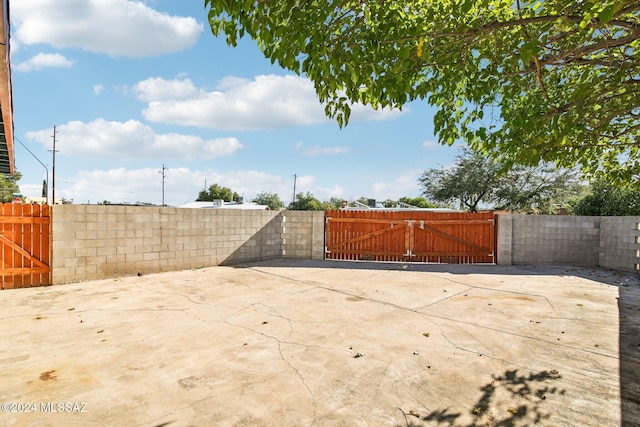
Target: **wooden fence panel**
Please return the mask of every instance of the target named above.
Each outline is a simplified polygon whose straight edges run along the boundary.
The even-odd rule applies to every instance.
[[[334,210],[326,212],[326,259],[419,262],[455,263],[495,263],[495,216],[492,212],[480,213],[437,212],[413,210],[402,211],[364,210],[360,211],[346,210]]]
[[[46,205],[14,204],[6,203],[0,205],[0,247],[2,252],[0,270],[0,289],[7,289],[50,285],[50,206]]]

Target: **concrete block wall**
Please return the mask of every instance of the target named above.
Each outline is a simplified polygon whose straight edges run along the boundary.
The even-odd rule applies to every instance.
[[[495,232],[497,233],[497,249],[496,247],[497,264],[502,265],[512,265],[513,261],[513,219],[514,215],[501,214],[497,216],[497,220]]]
[[[283,241],[283,249],[282,258],[324,259],[324,252],[325,248],[324,241],[324,211],[282,211]]]
[[[600,266],[618,270],[631,271],[635,270],[635,265],[640,263],[640,259],[637,258],[637,251],[640,247],[638,243],[638,236],[640,236],[640,232],[637,225],[640,221],[640,217],[628,217],[601,217],[600,229],[601,233],[600,240],[600,250],[599,252]]]
[[[597,266],[627,271],[634,271],[636,263],[640,262],[636,257],[636,252],[640,247],[637,242],[638,231],[636,225],[640,221],[640,217],[598,217],[519,215],[498,215],[498,242],[497,255],[499,264],[510,265],[558,265]]]
[[[280,258],[282,253],[281,220],[279,213],[270,211],[195,209],[183,209],[164,207],[142,207],[87,205],[54,205],[52,215],[52,284],[58,284],[144,273],[173,271],[219,265],[226,263]]]
[[[518,215],[513,217],[513,227],[512,260],[513,264],[555,264],[585,266],[597,266],[599,261],[600,217],[548,216]]]

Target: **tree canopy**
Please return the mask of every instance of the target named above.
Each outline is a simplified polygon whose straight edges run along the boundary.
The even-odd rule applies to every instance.
[[[307,192],[306,195],[304,193],[300,193],[296,194],[295,201],[289,204],[288,209],[291,210],[310,210],[314,211],[321,210],[325,210],[323,203],[316,198],[309,192]]]
[[[13,174],[0,174],[0,202],[10,202],[14,199],[15,195],[20,193],[19,187],[17,183],[21,178],[22,176],[20,172],[16,172]]]
[[[259,204],[268,206],[270,210],[278,210],[284,207],[284,203],[281,200],[278,194],[274,193],[260,192],[252,201]]]
[[[345,0],[308,1],[303,0],[204,0],[209,10],[209,23],[215,35],[225,34],[227,43],[234,47],[245,34],[255,40],[266,57],[284,68],[306,76],[312,81],[328,116],[335,117],[340,127],[348,122],[351,104],[362,103],[377,107],[399,108],[412,100],[424,100],[437,108],[434,124],[439,141],[446,145],[463,140],[476,151],[492,155],[505,165],[521,164],[535,167],[542,161],[553,162],[562,167],[581,166],[586,174],[619,182],[638,182],[640,122],[640,3],[636,0],[537,1],[519,0],[399,0],[377,1]]]
[[[397,200],[400,202],[402,202],[415,207],[422,208],[433,208],[438,207],[434,204],[428,201],[423,197],[410,197],[404,196]]]
[[[576,200],[571,207],[571,213],[576,215],[595,216],[635,216],[640,215],[640,189],[620,187],[603,182],[595,182],[590,185],[591,192],[583,197]]]
[[[197,201],[204,201],[223,200],[227,202],[235,201],[239,197],[238,193],[233,191],[227,187],[223,187],[218,184],[213,184],[206,190],[201,190],[198,195]]]
[[[548,165],[533,167],[515,166],[509,170],[485,156],[465,150],[458,157],[455,165],[446,169],[430,169],[424,172],[418,180],[427,198],[436,202],[449,203],[457,207],[474,212],[482,208],[487,209],[520,211],[530,213],[553,213],[558,204],[564,201],[578,190],[575,172],[568,170],[558,170]]]

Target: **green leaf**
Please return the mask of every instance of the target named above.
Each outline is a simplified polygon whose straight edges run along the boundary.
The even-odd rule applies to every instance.
[[[603,23],[607,23],[612,19],[614,15],[617,11],[617,7],[616,6],[612,4],[605,7],[598,15],[598,19]]]
[[[528,42],[523,45],[521,49],[520,54],[522,61],[525,65],[529,63],[532,59],[532,58],[537,57],[540,50],[538,43],[534,42]]]

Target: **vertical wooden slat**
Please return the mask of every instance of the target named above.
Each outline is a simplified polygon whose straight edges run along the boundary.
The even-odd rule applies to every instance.
[[[18,223],[13,224],[13,234],[12,241],[19,247],[24,247],[24,234],[23,236],[24,228],[24,224]],[[29,266],[24,264],[28,262],[21,253],[18,253],[14,248],[13,253],[13,268],[24,268]],[[23,204],[12,204],[13,213],[13,217],[23,217]],[[13,276],[14,282],[14,288],[20,288],[24,287],[24,274]]]
[[[4,249],[4,260],[5,268],[14,268],[14,250],[5,243],[3,243]],[[5,224],[3,235],[10,241],[14,241],[14,228],[15,224],[10,223]],[[4,203],[4,210],[3,215],[9,217],[13,217],[13,205],[10,203]],[[9,276],[5,278],[4,289],[14,289],[14,276]]]
[[[32,235],[32,249],[31,253],[38,259],[42,259],[42,249],[41,245],[42,231],[42,224],[36,223],[31,223]],[[31,217],[35,219],[41,218],[41,205],[31,205]],[[33,274],[32,279],[31,286],[37,286],[41,283],[42,279],[42,274]],[[48,262],[45,263],[49,264]]]
[[[41,231],[41,239],[40,243],[41,247],[42,261],[49,265],[49,272],[41,275],[41,283],[48,286],[51,282],[51,263],[52,259],[51,252],[51,230],[52,226],[51,209],[51,205],[46,204],[41,206],[41,218],[48,218],[48,222],[42,225],[40,229]]]
[[[22,234],[21,239],[20,246],[29,253],[33,254],[34,252],[33,238],[34,224],[32,223],[21,223],[21,230]],[[21,205],[23,204],[18,204],[15,206],[21,208],[20,216],[27,218],[33,218],[32,211],[32,204]],[[29,287],[33,286],[33,274],[28,273],[21,275],[22,287]],[[30,268],[35,266],[31,259],[28,258],[21,254],[22,261],[21,264],[23,268]]]
[[[3,270],[10,267],[6,266],[5,256],[6,246],[3,241],[0,245],[0,269]],[[0,278],[2,281],[0,285],[0,289],[5,289],[5,285],[6,277],[3,275],[1,275]],[[5,232],[5,225],[3,222],[0,226],[0,235],[4,236]],[[0,215],[4,215],[4,204],[0,204]]]

